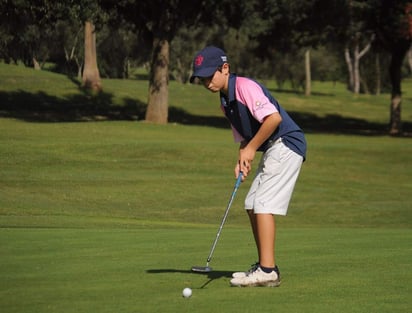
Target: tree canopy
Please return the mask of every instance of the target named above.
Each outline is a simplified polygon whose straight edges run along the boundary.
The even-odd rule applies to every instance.
[[[296,89],[305,88],[303,82],[305,75],[303,63],[305,51],[311,48],[312,78],[351,81],[352,73],[355,77],[354,92],[369,92],[390,86],[393,98],[400,98],[403,59],[411,44],[412,32],[411,1],[371,0],[240,0],[235,2],[226,0],[180,0],[162,1],[119,0],[115,2],[92,0],[52,1],[48,0],[20,1],[0,0],[0,9],[3,14],[0,24],[0,59],[8,63],[22,62],[27,66],[42,67],[46,62],[54,64],[55,70],[71,75],[80,75],[84,66],[84,29],[86,20],[93,23],[96,37],[96,56],[101,76],[128,78],[130,66],[146,66],[149,70],[149,92],[146,119],[158,123],[167,123],[168,99],[168,82],[170,78],[186,83],[191,71],[191,59],[195,52],[208,44],[219,45],[228,52],[233,66],[238,73],[275,79],[280,86],[289,80]],[[374,88],[372,77],[379,77],[380,83]],[[326,61],[330,65],[322,66]]]

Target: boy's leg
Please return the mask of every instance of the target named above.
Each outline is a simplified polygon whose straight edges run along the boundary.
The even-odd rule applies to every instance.
[[[257,222],[256,215],[254,212],[254,210],[247,210],[254,238],[257,250],[258,258],[260,255],[260,247],[259,238],[257,230]]]
[[[259,259],[259,263],[252,266],[252,268],[247,272],[235,272],[231,281],[231,286],[262,286],[275,287],[280,285],[280,275],[279,270],[275,264],[274,250],[275,246],[275,236],[276,232],[274,215],[266,213],[255,214],[253,210],[247,210],[250,220],[258,251]]]
[[[268,268],[275,268],[275,243],[276,233],[275,220],[273,214],[255,214],[257,229],[259,260],[261,266]]]
[[[275,254],[276,226],[274,216],[271,214],[255,214],[253,210],[247,210],[249,217],[252,230],[257,249],[258,256],[259,258],[259,262],[262,266],[271,268],[275,266]]]
[[[280,285],[280,276],[279,269],[275,265],[274,251],[275,235],[275,220],[273,215],[266,213],[254,214],[252,210],[248,211],[258,248],[259,258],[259,263],[247,272],[240,272],[234,273],[234,275],[230,282],[232,286],[260,286],[275,287]]]
[[[280,275],[275,260],[275,246],[276,232],[275,215],[286,215],[289,203],[303,160],[303,158],[291,150],[281,142],[276,144],[263,154],[255,179],[253,181],[245,200],[245,208],[248,213],[259,256],[259,260],[261,267],[253,267],[253,270],[249,272],[240,272],[234,273],[231,282],[232,286],[278,286],[280,283]]]

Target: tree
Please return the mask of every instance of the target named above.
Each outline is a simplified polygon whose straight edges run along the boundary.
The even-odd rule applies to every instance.
[[[81,79],[84,60],[84,32],[83,25],[80,20],[68,18],[66,19],[60,19],[55,24],[55,29],[56,33],[54,39],[56,44],[56,48],[51,55],[49,61],[55,64],[53,69],[58,72],[63,73],[71,77],[76,76]]]
[[[401,81],[402,80],[401,71],[403,61],[410,47],[412,40],[412,2],[407,0],[400,0],[395,2],[388,0],[384,0],[381,4],[377,5],[375,24],[379,42],[391,55],[391,60],[389,68],[389,72],[392,88],[390,110],[389,133],[394,136],[402,134],[401,111],[401,102],[402,98]]]
[[[139,64],[138,57],[140,55],[145,55],[145,47],[138,39],[138,35],[131,29],[130,25],[125,24],[121,24],[117,27],[111,27],[111,25],[106,23],[103,27],[99,29],[99,39],[97,46],[99,61],[99,69],[102,77],[119,78],[123,78],[128,79],[130,76],[130,68],[135,64]],[[148,61],[144,60],[141,64]]]
[[[346,46],[344,54],[348,69],[349,81],[349,89],[355,94],[359,94],[360,92],[361,79],[360,70],[360,60],[370,49],[375,36],[372,34],[370,39],[366,42],[365,46],[361,49],[360,45],[361,41],[361,33],[359,32],[352,37],[351,43]],[[351,50],[350,45],[352,48]]]
[[[42,1],[38,6],[31,3],[31,1],[3,1],[0,1],[0,12],[2,12],[2,17],[0,21],[0,57],[7,62],[15,62],[21,61],[27,66],[36,66],[40,68],[40,63],[44,63],[48,58],[53,43],[50,38],[53,30],[50,22],[54,20],[53,10],[47,1]]]
[[[82,78],[82,83],[84,88],[92,90],[94,92],[100,92],[102,88],[99,70],[97,64],[96,42],[95,25],[90,21],[86,21],[84,27],[85,37],[84,49],[85,51],[84,66]]]
[[[359,94],[362,80],[360,70],[360,61],[370,50],[375,37],[374,30],[370,26],[370,16],[374,6],[373,1],[353,0],[348,0],[345,9],[347,13],[347,20],[344,26],[345,27],[344,54],[348,70],[348,88],[355,94]]]
[[[180,27],[186,23],[192,21],[198,14],[193,3],[181,0],[166,1],[160,0],[147,1],[129,0],[122,0],[114,5],[106,5],[102,4],[105,9],[113,11],[112,17],[129,22],[134,25],[137,32],[151,45],[152,49],[150,67],[148,103],[145,120],[151,122],[161,124],[167,123],[168,119],[168,94],[169,72],[170,42],[173,38]]]
[[[169,49],[170,41],[166,38],[161,38],[164,36],[159,36],[159,38],[154,38],[153,43],[153,48],[151,64],[151,69],[149,79],[149,94],[148,105],[145,118],[148,121],[163,124],[168,122],[168,94],[169,72],[169,57],[170,53]]]
[[[82,77],[82,84],[83,88],[90,90],[93,92],[100,92],[102,89],[100,74],[97,64],[96,37],[96,23],[101,24],[104,17],[104,15],[99,5],[97,0],[72,0],[70,4],[66,5],[66,7],[73,16],[84,23],[84,65]]]
[[[311,70],[310,53],[310,49],[307,49],[305,52],[305,95],[307,96],[311,95]]]
[[[304,59],[298,60],[294,60],[294,63],[299,63],[301,67],[305,66],[305,93],[309,96],[311,87],[310,81],[311,79],[310,50],[331,41],[331,37],[336,42],[340,41],[342,37],[342,30],[341,26],[344,25],[346,19],[344,7],[344,2],[337,0],[310,0],[306,1],[294,0],[263,0],[262,3],[260,18],[267,22],[264,24],[263,31],[259,29],[256,35],[257,40],[259,44],[256,52],[263,58],[270,58],[278,52],[289,55],[300,55],[300,50],[305,49]]]

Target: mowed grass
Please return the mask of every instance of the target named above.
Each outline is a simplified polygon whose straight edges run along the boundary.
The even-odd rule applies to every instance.
[[[256,312],[261,311],[304,312],[411,312],[412,207],[410,192],[412,188],[411,138],[331,134],[308,131],[308,158],[303,167],[287,217],[278,218],[277,259],[282,275],[282,286],[278,288],[230,288],[229,283],[231,272],[246,269],[257,257],[242,203],[251,180],[244,182],[237,195],[211,264],[215,271],[207,275],[190,273],[191,265],[204,265],[234,184],[233,167],[236,160],[236,146],[227,127],[192,124],[153,125],[130,121],[71,123],[28,122],[13,118],[0,118],[0,307],[2,312]],[[278,93],[282,103],[291,111],[324,118],[331,115],[383,124],[387,121],[388,95],[354,97],[341,89],[333,91],[328,83],[319,83],[318,93],[309,98],[291,93]],[[80,91],[62,87],[71,85],[70,80],[52,73],[22,72],[22,80],[11,71],[0,71],[2,95],[15,95],[19,86],[29,94],[46,93],[53,99],[66,99]],[[197,86],[184,86],[171,83],[171,106],[189,117],[198,116],[221,117],[216,97]],[[141,81],[103,81],[115,104],[121,106],[129,97],[144,101],[147,84]],[[411,122],[411,98],[404,86],[404,121]],[[193,295],[189,300],[181,297],[183,287],[192,287]],[[5,82],[15,80],[15,88]],[[43,80],[49,80],[49,89]]]
[[[65,123],[27,123],[3,118],[0,128],[1,186],[0,210],[4,226],[47,226],[50,222],[66,224],[72,219],[75,227],[79,218],[88,217],[85,221],[92,223],[107,222],[107,217],[128,224],[143,221],[169,223],[216,223],[216,217],[225,205],[232,190],[234,182],[233,170],[237,155],[236,147],[228,130],[192,126],[170,125],[159,126],[133,122]],[[309,150],[291,206],[290,216],[279,221],[289,226],[315,226],[334,225],[368,227],[410,225],[411,211],[404,207],[410,208],[411,169],[408,165],[412,151],[410,139],[398,138],[307,134]],[[242,209],[231,215],[234,221],[246,225]],[[239,199],[244,196],[250,183],[248,179],[239,192]]]
[[[368,229],[330,228],[300,229],[282,228],[278,235],[278,255],[283,277],[282,285],[278,288],[230,288],[229,282],[232,271],[243,269],[254,257],[251,239],[246,228],[228,227],[224,231],[213,261],[214,271],[207,275],[190,273],[191,265],[203,265],[215,229],[189,226],[173,227],[152,226],[146,228],[120,229],[107,228],[93,229],[75,229],[71,228],[47,229],[27,228],[23,229],[1,228],[2,257],[1,262],[1,304],[3,312],[219,312],[249,312],[278,310],[284,312],[409,312],[411,306],[410,291],[411,267],[410,256],[411,231],[406,229]],[[184,299],[181,294],[184,287],[191,287],[194,295],[189,299]]]

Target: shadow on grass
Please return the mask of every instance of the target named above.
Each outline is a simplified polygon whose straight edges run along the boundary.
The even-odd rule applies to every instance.
[[[304,91],[298,90],[292,90],[276,88],[276,89],[273,88],[268,90],[271,92],[276,93],[294,94],[299,95],[303,95],[305,94]],[[311,95],[316,96],[329,96],[327,97],[335,96],[335,94],[333,93],[315,92],[313,91],[312,90]]]
[[[44,92],[30,93],[22,90],[11,92],[0,92],[0,116],[5,117],[10,117],[32,122],[66,122],[87,121],[110,120],[136,120],[143,119],[146,105],[143,103],[130,98],[123,98],[123,105],[113,105],[113,94],[103,92],[97,95],[93,95],[86,92],[61,98],[49,95]]]
[[[215,116],[209,116],[193,115],[182,109],[174,107],[169,107],[169,114],[168,119],[170,123],[177,123],[186,125],[209,126],[219,128],[230,128],[230,125],[227,119],[222,115],[221,117]]]
[[[308,133],[321,133],[344,134],[368,136],[383,136],[389,134],[389,125],[384,123],[375,123],[362,119],[342,116],[338,114],[329,114],[323,117],[320,117],[315,114],[304,112],[306,113],[294,112],[288,112],[293,119],[294,119],[303,130]],[[403,131],[400,137],[412,137],[412,123],[404,122],[403,125]]]
[[[31,93],[21,90],[10,92],[0,92],[0,116],[15,118],[32,122],[67,122],[113,120],[145,120],[146,103],[130,98],[124,98],[122,105],[113,105],[113,94],[103,92],[97,95],[93,95],[86,92],[66,97],[51,96],[44,92]],[[315,114],[306,112],[288,112],[292,117],[302,128],[306,133],[328,133],[373,136],[388,135],[388,124],[373,123],[366,120],[341,116],[337,114],[320,117]],[[169,122],[190,125],[208,126],[219,128],[229,128],[229,124],[225,117],[194,115],[180,108],[169,107]],[[403,125],[403,136],[412,138],[412,123],[406,121]]]
[[[306,133],[319,133],[342,134],[346,134],[368,136],[384,136],[389,134],[389,128],[387,124],[370,122],[366,120],[341,116],[338,114],[331,114],[324,117],[320,117],[315,114],[306,112],[300,112],[288,111],[289,114]],[[223,117],[209,116],[203,116],[193,115],[181,109],[173,108],[173,107],[169,109],[169,121],[171,122],[189,125],[198,125],[211,126],[221,128],[230,128],[227,119]],[[412,123],[405,122],[403,125],[403,132],[402,136],[407,137],[412,137]]]
[[[191,271],[191,270],[169,269],[149,269],[151,270],[146,270],[146,273],[153,274],[177,273],[179,273],[197,275],[201,275],[205,276],[208,280],[201,286],[194,289],[202,289],[214,280],[222,278],[232,278],[232,271],[216,271],[214,270],[210,272],[204,273],[200,273]]]

